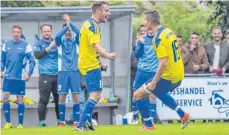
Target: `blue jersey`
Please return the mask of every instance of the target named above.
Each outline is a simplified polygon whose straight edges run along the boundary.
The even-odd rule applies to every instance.
[[[52,47],[51,49],[43,58],[39,59],[38,60],[39,65],[38,66],[39,74],[52,75],[57,75],[58,73],[58,51],[56,46]],[[34,46],[34,48],[33,46],[34,52],[38,51],[42,51],[46,49],[45,48],[49,46],[51,42],[52,41],[48,42],[44,40],[42,38],[41,40],[37,41]]]
[[[28,75],[32,75],[35,65],[35,61],[33,56],[32,53],[32,49],[30,45],[24,40],[23,41],[22,39],[17,42],[15,42],[12,40],[7,41],[3,46],[2,50],[1,59],[1,71],[4,72],[5,70],[5,74],[4,78],[8,79],[17,80],[22,80],[23,75],[21,74],[23,73],[22,71],[24,66],[23,63],[26,56],[27,61],[28,59],[29,61],[29,66]]]
[[[59,46],[58,51],[58,70],[61,71],[74,71],[78,70],[78,54],[77,47],[79,43],[79,31],[76,26],[75,26],[71,23],[70,23],[70,27],[75,33],[75,37],[69,40],[65,40],[63,37],[66,32],[68,31],[69,27],[69,26],[65,26],[56,36],[55,41],[57,46]]]
[[[144,40],[144,43],[142,43],[139,41],[137,41],[137,46],[135,50],[135,54],[138,59],[138,69],[146,72],[156,72],[158,65],[158,60],[155,52],[152,46],[152,42],[153,36],[147,34],[143,36]]]

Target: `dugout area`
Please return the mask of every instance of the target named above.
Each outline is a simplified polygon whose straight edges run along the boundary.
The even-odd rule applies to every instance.
[[[128,111],[130,102],[130,62],[130,57],[132,45],[132,35],[133,23],[132,25],[133,14],[137,6],[110,6],[111,14],[108,23],[104,24],[100,24],[102,36],[102,44],[104,48],[111,52],[115,52],[117,56],[115,61],[111,62],[108,60],[101,60],[108,65],[108,70],[105,72],[103,72],[103,83],[104,89],[102,94],[102,98],[107,97],[113,93],[120,98],[120,102],[116,111],[115,109],[115,113],[124,115]],[[79,29],[83,22],[88,19],[91,15],[91,7],[87,6],[81,6],[77,7],[6,7],[1,7],[1,41],[3,42],[6,40],[12,39],[12,26],[15,24],[20,24],[23,30],[23,34],[29,44],[34,45],[36,39],[35,35],[41,38],[40,26],[45,23],[52,24],[53,28],[53,38],[61,29],[64,22],[62,15],[66,13],[70,15],[72,21]],[[38,96],[38,70],[36,65],[33,76],[29,82],[27,82],[26,97],[30,97],[37,102],[39,97]],[[36,111],[32,114],[24,114],[27,115],[33,115],[33,117],[37,117]],[[55,113],[49,112],[47,119]],[[25,120],[25,128],[27,122]],[[12,121],[17,122],[15,121],[12,117]],[[1,122],[3,122],[3,118]]]

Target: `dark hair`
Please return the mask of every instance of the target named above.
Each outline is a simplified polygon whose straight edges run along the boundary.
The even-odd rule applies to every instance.
[[[15,28],[20,29],[21,33],[22,31],[22,27],[19,25],[17,24],[13,26],[12,29],[13,30]]]
[[[181,35],[177,34],[177,36],[176,34],[177,38],[183,38]]]
[[[160,13],[156,10],[148,10],[144,13],[146,14],[146,19],[150,21],[154,24],[156,25],[160,25]]]
[[[200,35],[196,32],[192,32],[191,35],[195,35],[199,36]]]
[[[139,32],[141,30],[139,29],[146,26],[143,24],[142,24],[138,27],[137,32]]]
[[[103,1],[97,1],[93,3],[91,9],[92,7],[92,12],[95,13],[97,9],[101,8],[103,4],[104,5],[109,5],[107,2]]]
[[[40,30],[42,31],[43,27],[46,26],[50,27],[52,31],[52,25],[50,24],[42,24],[44,25],[40,26]]]

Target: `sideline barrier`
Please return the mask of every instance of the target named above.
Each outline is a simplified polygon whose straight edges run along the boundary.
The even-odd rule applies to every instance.
[[[222,76],[217,76],[213,74],[187,74],[186,73],[185,78],[182,82],[182,84],[171,93],[171,95],[185,111],[191,114],[192,119],[229,119],[229,74],[226,74]],[[178,120],[180,119],[176,112],[172,110],[167,107],[158,99],[157,100],[157,112],[160,120]]]

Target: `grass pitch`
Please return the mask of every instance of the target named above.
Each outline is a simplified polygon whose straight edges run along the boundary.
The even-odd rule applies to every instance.
[[[56,127],[36,128],[12,129],[2,129],[1,132],[2,135],[229,135],[229,123],[203,123],[199,122],[194,124],[189,124],[189,126],[183,130],[180,129],[180,125],[179,123],[173,124],[168,124],[164,125],[160,124],[156,125],[157,130],[153,131],[141,131],[139,130],[141,126],[142,125],[129,125],[123,126],[125,125],[119,126],[114,125],[112,126],[99,126],[95,127],[97,131],[91,132],[92,131],[84,132],[76,132],[74,131],[74,127],[69,126],[63,127]]]

